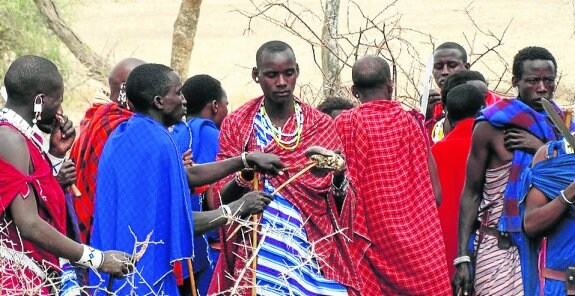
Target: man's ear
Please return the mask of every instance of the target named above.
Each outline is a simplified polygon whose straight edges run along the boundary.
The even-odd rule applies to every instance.
[[[252,79],[257,83],[259,83],[258,74],[259,76],[259,71],[257,67],[253,67],[252,70]]]
[[[515,76],[513,76],[512,79],[512,87],[517,87],[518,85],[518,83],[519,79]]]
[[[300,71],[299,64],[296,63],[295,69],[296,67],[296,72],[298,75],[299,77]]]
[[[359,93],[358,93],[356,88],[355,85],[352,85],[351,88],[352,95],[357,98],[359,98]]]
[[[162,97],[158,96],[155,96],[153,100],[153,107],[154,105],[157,109],[162,110],[164,106],[163,107]]]
[[[393,97],[394,83],[393,79],[392,81],[391,79],[387,85],[389,96],[391,98]]]
[[[213,100],[210,104],[210,108],[212,113],[215,114],[217,114],[219,108],[218,104],[216,100]]]
[[[465,66],[465,69],[469,70],[471,65],[469,64],[471,63],[465,63],[464,68]]]

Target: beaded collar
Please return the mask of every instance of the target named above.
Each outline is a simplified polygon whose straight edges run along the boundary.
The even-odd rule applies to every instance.
[[[47,153],[49,146],[48,142],[45,141],[41,133],[36,126],[32,127],[22,117],[12,110],[8,108],[3,108],[0,112],[0,121],[8,122],[12,125],[19,131],[27,138],[34,142],[43,153]]]

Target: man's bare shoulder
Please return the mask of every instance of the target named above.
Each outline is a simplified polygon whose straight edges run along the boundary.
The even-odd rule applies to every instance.
[[[6,126],[0,126],[0,139],[3,139],[0,142],[0,157],[7,162],[22,170],[27,167],[29,159],[29,153],[27,145],[24,136],[17,131],[10,127]]]

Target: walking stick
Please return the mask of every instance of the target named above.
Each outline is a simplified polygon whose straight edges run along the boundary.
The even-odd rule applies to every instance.
[[[195,280],[194,274],[193,267],[191,259],[187,259],[187,263],[189,271],[190,277],[190,281],[192,292],[192,296],[197,296]]]
[[[258,232],[257,234],[259,224],[257,215],[252,215],[251,220],[253,224],[252,237],[252,248],[254,259],[252,262],[252,291],[251,295],[256,296],[256,277],[257,259],[257,255],[255,252],[258,242]],[[259,174],[255,173],[254,175],[253,186],[255,191],[259,190]]]

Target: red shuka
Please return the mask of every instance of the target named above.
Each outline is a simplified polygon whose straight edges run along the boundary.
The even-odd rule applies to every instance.
[[[78,218],[81,238],[84,243],[89,243],[89,239],[92,226],[92,222],[94,209],[94,198],[96,186],[96,182],[97,170],[100,157],[105,144],[108,138],[119,124],[129,119],[134,113],[121,107],[116,103],[109,103],[105,104],[94,104],[86,113],[84,118],[80,124],[80,133],[78,138],[72,147],[70,157],[76,165],[77,181],[77,186],[81,193],[81,197],[74,199],[74,205]]]
[[[329,192],[331,184],[331,176],[320,178],[310,173],[306,173],[282,189],[281,194],[300,210],[310,244],[316,242],[315,251],[320,258],[319,263],[324,276],[328,279],[335,280],[348,288],[350,295],[357,295],[360,288],[360,280],[355,271],[355,263],[351,259],[348,238],[352,232],[351,226],[354,197],[348,193],[340,216],[337,212],[334,198]],[[304,164],[310,160],[304,155],[306,149],[312,146],[321,146],[331,150],[341,149],[341,143],[335,131],[335,127],[331,118],[308,105],[301,103],[304,119],[300,143],[295,150],[288,151],[283,149],[273,142],[267,146],[264,152],[275,154],[288,166],[296,166]],[[222,125],[220,135],[220,151],[217,160],[226,159],[240,155],[243,151],[254,151],[258,149],[253,128],[254,118],[261,105],[263,96],[251,100],[234,112],[227,116]],[[229,290],[238,279],[239,273],[246,265],[244,258],[251,257],[251,244],[249,240],[243,240],[239,232],[233,237],[228,236],[239,224],[233,223],[223,228],[222,237],[222,250],[211,283],[209,295]],[[270,182],[276,188],[290,177],[286,175],[271,178]],[[224,184],[231,180],[231,176],[216,183],[213,196],[218,196]],[[241,281],[240,287],[250,286],[251,272],[247,271]],[[251,289],[245,289],[240,293],[250,295]],[[334,234],[337,228],[344,229],[343,233]],[[294,126],[285,127],[291,131]],[[293,119],[287,124],[295,124]]]
[[[452,261],[457,257],[458,239],[458,225],[460,198],[463,188],[465,179],[467,158],[470,150],[474,118],[469,118],[458,122],[453,130],[442,140],[432,146],[432,151],[437,167],[442,193],[442,203],[438,210],[446,248],[446,259],[450,277],[454,276],[455,268]]]
[[[8,224],[3,232],[0,232],[0,239],[8,239],[15,245],[10,245],[6,242],[6,246],[18,251],[22,251],[35,260],[40,263],[48,263],[48,267],[59,267],[58,258],[52,254],[36,246],[29,241],[22,240],[19,235],[15,225],[8,211],[10,205],[19,193],[23,198],[28,198],[32,186],[36,196],[36,200],[38,211],[38,215],[45,221],[61,233],[66,235],[66,207],[64,194],[56,179],[52,174],[52,168],[48,159],[34,143],[23,135],[26,141],[30,156],[30,160],[35,171],[29,175],[25,175],[9,163],[0,158],[0,215],[1,223],[7,222]],[[6,122],[1,122],[0,126],[9,126],[14,128],[14,132],[20,133],[14,126]]]
[[[399,103],[387,100],[379,100],[363,104],[351,110],[346,111],[336,118],[336,126],[342,140],[349,172],[358,194],[358,213],[364,214],[371,244],[366,252],[353,259],[359,261],[359,277],[364,279],[366,283],[361,295],[452,295],[446,266],[444,245],[428,168],[428,151],[424,133],[413,116],[403,109]],[[354,222],[354,228],[358,227],[359,219]]]

